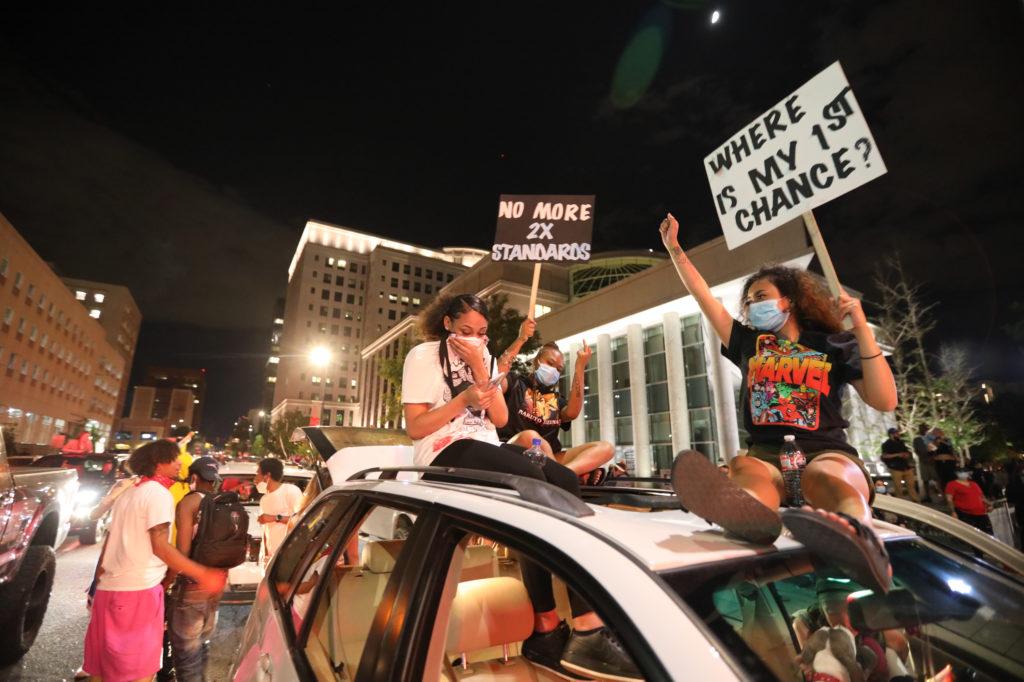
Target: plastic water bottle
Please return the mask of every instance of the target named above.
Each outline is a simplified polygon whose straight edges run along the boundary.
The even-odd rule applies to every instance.
[[[532,464],[539,466],[543,466],[547,458],[541,446],[542,441],[538,438],[534,438],[532,441],[531,447],[526,450],[524,454]]]
[[[795,507],[804,505],[801,488],[802,472],[806,465],[806,459],[804,454],[796,443],[794,435],[785,435],[783,447],[780,452],[780,463],[789,505]]]

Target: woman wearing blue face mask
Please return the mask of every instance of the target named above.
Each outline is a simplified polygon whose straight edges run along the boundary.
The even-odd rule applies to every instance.
[[[745,281],[740,312],[745,323],[735,320],[716,297],[678,244],[678,222],[669,214],[661,225],[661,235],[682,280],[722,342],[722,353],[739,367],[745,379],[741,396],[744,425],[752,440],[747,456],[732,459],[728,479],[702,454],[689,451],[680,454],[673,467],[673,484],[682,505],[735,535],[754,542],[773,544],[783,524],[812,552],[833,562],[861,584],[888,591],[891,571],[887,556],[872,527],[870,502],[874,493],[870,478],[855,449],[847,442],[844,431],[848,424],[842,416],[842,395],[849,384],[869,406],[886,413],[896,408],[897,396],[893,375],[867,323],[859,301],[844,293],[834,301],[817,278],[805,271],[779,266],[763,268]],[[802,475],[802,496],[809,506],[789,509],[779,516],[779,504],[787,500],[778,456],[786,436],[793,436],[808,461]],[[843,332],[840,319],[849,316],[853,329]]]
[[[540,439],[542,448],[547,456],[570,469],[583,480],[596,483],[603,479],[604,470],[599,468],[611,459],[614,453],[613,445],[605,441],[589,442],[564,450],[559,438],[559,431],[568,429],[581,412],[583,404],[584,373],[593,351],[584,343],[576,358],[572,384],[568,399],[559,393],[559,381],[564,370],[564,355],[555,343],[547,343],[538,351],[531,364],[531,371],[525,376],[514,373],[508,375],[503,386],[509,414],[508,422],[499,432],[499,436],[507,443],[529,448],[534,439]],[[536,323],[527,318],[520,326],[520,334],[498,360],[498,371],[507,372],[520,348],[534,334]]]

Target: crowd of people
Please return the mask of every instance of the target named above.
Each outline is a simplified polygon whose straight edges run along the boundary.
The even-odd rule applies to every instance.
[[[248,518],[236,491],[222,491],[218,461],[211,457],[193,457],[186,452],[192,430],[183,425],[173,430],[169,438],[149,443],[134,451],[127,462],[128,475],[116,483],[92,513],[96,519],[110,512],[111,521],[89,591],[90,619],[84,644],[84,663],[75,678],[100,681],[174,679],[180,682],[201,682],[206,679],[207,645],[215,626],[229,568],[244,562],[249,550]],[[283,480],[283,462],[271,457],[260,462],[252,484],[261,496],[258,522],[261,526],[263,561],[267,561],[285,537],[290,518],[298,511],[302,491]]]

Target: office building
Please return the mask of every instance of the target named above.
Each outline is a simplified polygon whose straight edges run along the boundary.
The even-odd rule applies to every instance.
[[[126,370],[123,374],[116,411],[118,419],[122,416],[142,318],[140,311],[128,288],[114,284],[65,277],[61,279],[76,298],[87,310],[90,316],[98,321],[105,331],[109,343],[116,348],[124,360]]]
[[[206,374],[205,369],[191,368],[148,367],[141,383],[134,386],[131,404],[128,415],[121,420],[116,436],[119,442],[129,443],[133,447],[152,440],[167,437],[175,424],[184,423],[199,431],[202,425],[202,412],[205,404]]]
[[[128,370],[121,349],[111,344],[104,329],[75,298],[72,292],[0,213],[0,423],[15,430],[16,442],[29,445],[46,445],[55,434],[63,432],[73,437],[86,428],[93,434],[94,448],[103,449],[116,419],[121,387]]]
[[[266,379],[274,385],[272,419],[296,409],[323,423],[350,425],[358,424],[360,352],[363,346],[407,317],[420,311],[441,289],[487,253],[481,250],[464,248],[433,249],[397,241],[313,220],[306,223],[291,263],[280,340],[280,355],[270,357],[269,363],[278,365],[275,377]]]

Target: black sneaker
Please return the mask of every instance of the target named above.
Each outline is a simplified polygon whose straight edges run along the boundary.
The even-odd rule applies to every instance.
[[[609,680],[618,680],[626,682],[643,681],[643,677],[622,645],[606,626],[584,632],[574,631],[568,641],[560,662],[564,668],[582,674]]]
[[[534,664],[542,667],[566,679],[573,680],[588,680],[592,678],[575,674],[563,667],[560,663],[566,644],[570,637],[570,631],[568,625],[563,621],[553,630],[546,633],[533,632],[523,643],[521,648],[522,656]]]

